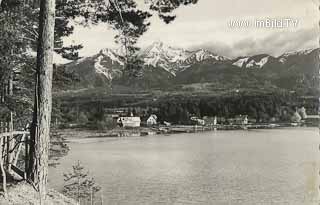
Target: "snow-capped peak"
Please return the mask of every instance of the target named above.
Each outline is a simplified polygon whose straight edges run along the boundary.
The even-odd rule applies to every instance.
[[[178,48],[174,48],[170,46],[168,46],[161,42],[156,42],[142,51],[143,52],[139,55],[144,59],[145,64],[150,66],[157,67],[157,66],[161,67],[169,72],[174,75],[176,74],[177,70],[179,70],[179,65],[183,64],[184,61],[190,56],[190,52],[183,49]]]
[[[161,67],[174,75],[176,75],[177,72],[182,71],[191,66],[192,64],[204,61],[210,59],[217,61],[221,61],[228,60],[226,57],[217,55],[209,51],[204,49],[200,49],[195,51],[190,51],[180,48],[175,48],[167,45],[161,42],[157,41],[143,51],[140,56],[142,56],[146,65],[157,67]]]
[[[205,49],[201,49],[197,51],[195,51],[196,59],[199,62],[209,59],[214,59],[218,61],[222,61],[227,60],[229,59],[226,57],[217,55]]]
[[[288,57],[296,55],[307,55],[314,51],[314,49],[305,49],[307,50],[293,51],[287,52],[283,54],[280,57],[279,55],[279,60],[281,63],[285,63],[286,62]]]
[[[195,54],[196,56],[196,58],[197,61],[202,61],[207,59],[214,56],[213,55],[213,54],[207,50],[203,49],[198,50]]]
[[[250,57],[242,57],[237,59],[232,65],[242,68],[242,67],[249,68],[262,68],[269,60],[270,56],[266,55],[259,57],[258,56]]]
[[[293,51],[287,52],[280,56],[285,57],[286,57],[294,55],[307,55],[311,53],[314,49],[305,49],[307,50]]]

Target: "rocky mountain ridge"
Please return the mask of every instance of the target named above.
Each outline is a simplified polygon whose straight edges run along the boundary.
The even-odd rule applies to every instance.
[[[143,60],[144,64],[138,79],[134,79],[135,83],[145,87],[161,87],[170,86],[173,84],[184,84],[210,82],[220,82],[234,80],[238,83],[244,80],[254,82],[261,81],[270,82],[276,86],[284,87],[297,86],[294,84],[308,83],[312,88],[317,80],[315,77],[318,72],[318,66],[319,62],[318,57],[319,49],[311,49],[300,51],[288,52],[276,57],[266,54],[239,57],[231,59],[204,49],[189,51],[184,49],[171,47],[161,42],[156,42],[146,48],[141,50],[138,56]],[[124,61],[119,52],[109,49],[103,49],[96,55],[84,58],[66,65],[65,66],[68,71],[76,73],[82,83],[82,87],[93,86],[93,87],[106,85],[104,84],[129,82],[123,78]],[[285,79],[289,80],[290,83],[281,82]],[[243,79],[239,79],[242,75]]]

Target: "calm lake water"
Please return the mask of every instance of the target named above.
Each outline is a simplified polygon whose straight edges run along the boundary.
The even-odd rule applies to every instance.
[[[320,165],[319,139],[317,128],[294,128],[292,129],[257,130],[244,131],[222,131],[164,136],[159,135],[149,137],[101,139],[88,139],[78,140],[69,144],[71,150],[68,156],[62,159],[59,167],[50,169],[50,183],[52,187],[60,190],[63,185],[63,173],[71,170],[71,166],[78,160],[82,162],[102,188],[104,203],[108,205],[119,204],[137,205],[148,204],[185,204],[236,205],[241,204],[245,205],[270,204],[306,205],[319,204],[319,195],[317,189],[319,182],[318,174]]]

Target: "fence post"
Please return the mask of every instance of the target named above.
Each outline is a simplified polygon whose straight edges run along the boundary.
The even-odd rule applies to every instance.
[[[5,147],[4,146],[2,147],[3,142],[4,144],[4,139],[6,138],[2,137],[4,138],[0,138],[0,146],[1,144],[0,149],[0,167],[2,175],[2,179],[3,181],[2,186],[4,193],[5,197],[7,197],[6,181],[6,173],[4,168],[3,157],[3,150],[1,150]]]
[[[11,173],[11,168],[13,157],[13,155],[14,153],[12,149],[14,148],[15,140],[13,133],[14,132],[13,119],[13,112],[10,112],[10,122],[8,123],[10,135],[7,137],[9,138],[8,143],[8,172]],[[11,152],[12,150],[12,154]]]
[[[91,187],[90,193],[91,191],[90,195],[90,199],[91,205],[93,205],[93,187]]]
[[[11,140],[10,138],[11,134],[8,134],[7,138],[6,136],[6,167],[8,172],[10,172],[10,162],[11,164],[10,160],[11,156],[10,151],[11,144]],[[6,124],[6,131],[7,133],[11,132],[10,128],[10,124],[8,121]]]
[[[18,161],[19,157],[22,147],[22,143],[26,140],[25,137],[26,139],[26,134],[23,134],[21,137],[21,139],[18,146],[17,151],[14,157],[12,164],[15,166],[17,166]]]
[[[28,134],[25,138],[25,144],[24,142],[25,146],[25,160],[24,158],[25,162],[25,179],[27,179],[26,173],[28,173],[29,165],[29,142],[30,138]]]

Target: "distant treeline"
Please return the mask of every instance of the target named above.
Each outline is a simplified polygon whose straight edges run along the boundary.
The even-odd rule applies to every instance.
[[[317,113],[318,103],[316,99],[305,100],[289,94],[278,94],[256,95],[242,95],[241,95],[206,97],[185,99],[183,98],[170,98],[164,100],[158,104],[159,108],[158,116],[162,120],[170,121],[176,123],[188,123],[191,116],[196,116],[202,118],[206,116],[212,117],[216,116],[220,118],[226,118],[224,119],[232,118],[238,115],[247,115],[258,122],[283,121],[290,121],[290,119],[297,108],[305,107],[307,109],[307,113],[312,114]]]
[[[190,96],[180,95],[162,96],[155,99],[148,96],[145,98],[141,97],[121,99],[117,98],[113,100],[112,99],[81,103],[64,102],[56,101],[55,103],[53,116],[60,122],[65,123],[96,124],[107,122],[107,124],[112,124],[110,117],[113,114],[128,115],[131,113],[136,116],[140,116],[144,120],[151,114],[156,114],[160,122],[166,121],[177,124],[188,124],[192,123],[189,119],[193,116],[201,118],[205,116],[212,117],[216,116],[224,119],[232,118],[238,115],[247,115],[258,122],[285,121],[289,121],[296,109],[304,107],[308,114],[317,114],[318,104],[317,98],[308,98],[298,97],[293,93],[283,92],[281,93],[262,94],[238,93],[222,96],[211,96],[200,95]]]

